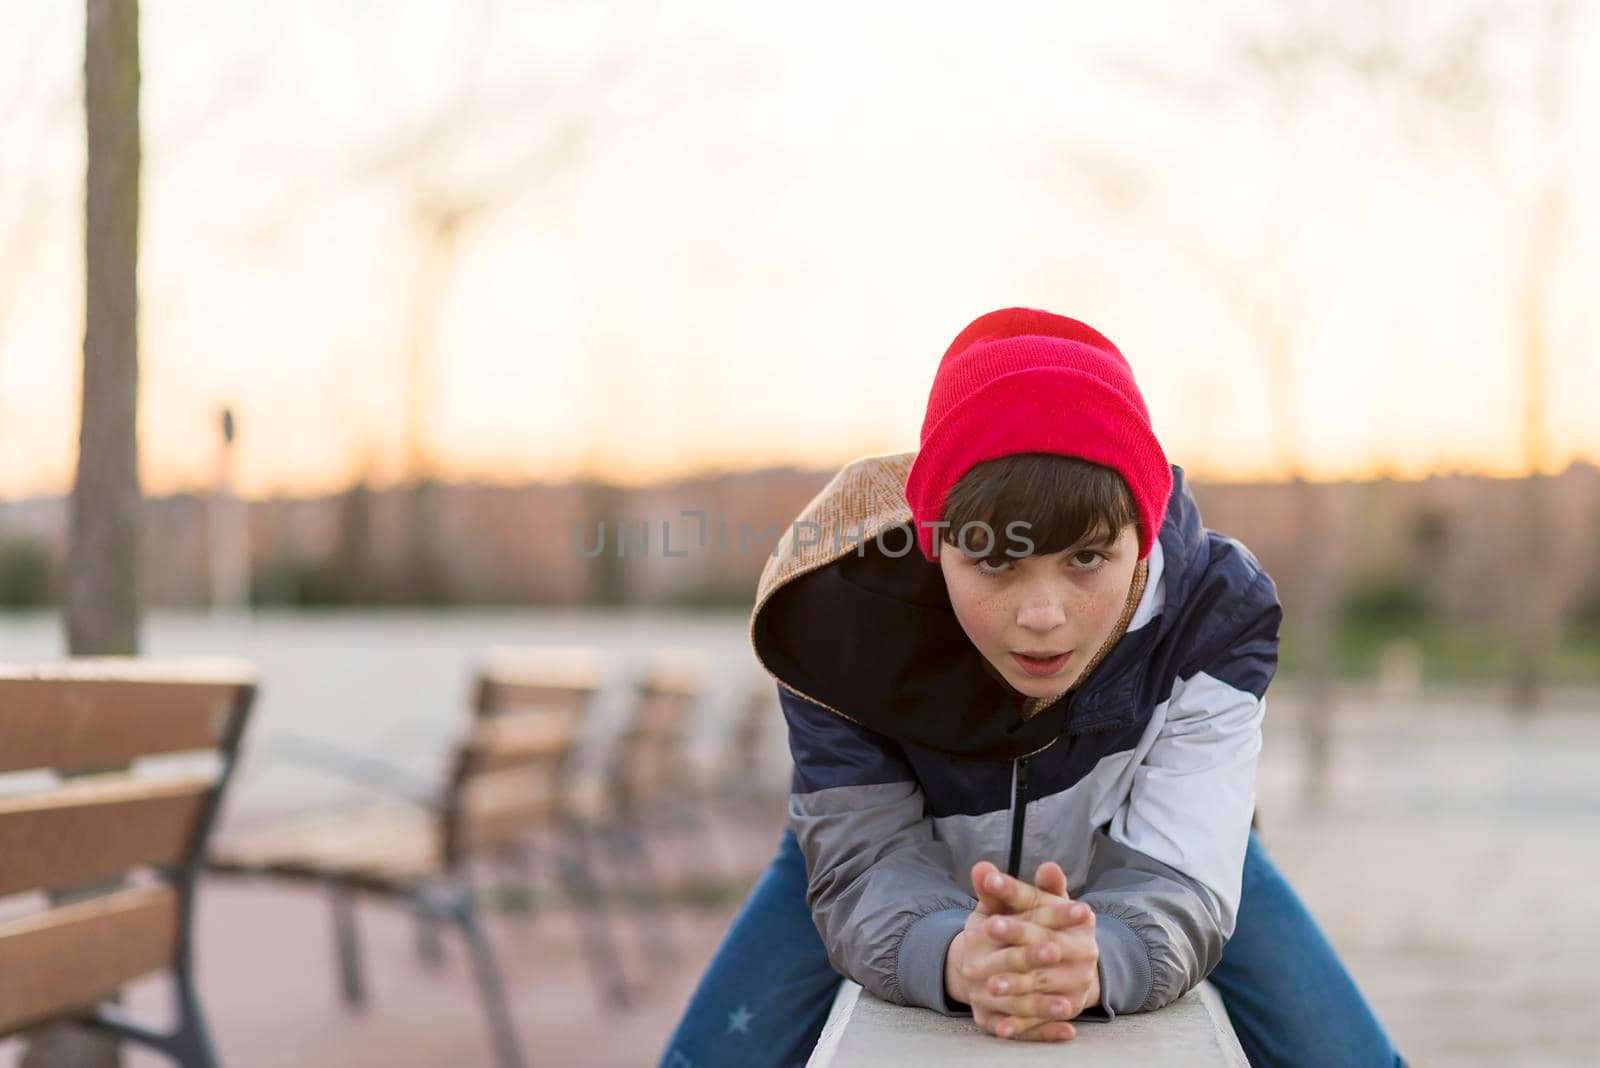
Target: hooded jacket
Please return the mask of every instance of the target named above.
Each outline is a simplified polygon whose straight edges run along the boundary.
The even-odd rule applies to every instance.
[[[970,1010],[944,996],[945,951],[975,905],[967,872],[982,858],[1026,879],[1046,859],[1063,866],[1070,895],[1095,911],[1102,1003],[1086,1017],[1154,1010],[1181,996],[1210,972],[1233,930],[1255,797],[1254,784],[1267,685],[1275,672],[1281,611],[1274,583],[1243,543],[1205,528],[1179,466],[1157,541],[1138,572],[1122,622],[1069,692],[1026,703],[1001,682],[960,628],[939,567],[917,551],[904,484],[914,452],[861,458],[846,465],[784,530],[761,576],[748,632],[758,661],[777,682],[795,767],[787,817],[807,860],[809,905],[833,967],[885,1000],[956,1014]]]

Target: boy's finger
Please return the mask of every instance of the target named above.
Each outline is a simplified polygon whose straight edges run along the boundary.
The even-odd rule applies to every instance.
[[[1063,956],[1060,946],[1052,941],[1034,944],[1014,945],[987,955],[980,963],[980,978],[993,974],[1022,972],[1063,963]]]
[[[984,982],[991,976],[1050,968],[1060,965],[1071,965],[1097,958],[1097,949],[1092,945],[1064,943],[1059,938],[1042,943],[1007,946],[969,957],[967,962],[968,972],[966,976],[969,982]]]
[[[1036,907],[1047,899],[1037,887],[1002,873],[990,864],[991,870],[985,873],[978,884],[980,891],[1002,902],[1009,911],[1024,912]]]
[[[1070,1041],[1075,1038],[1076,1032],[1075,1026],[1065,1020],[1043,1021],[1035,1026],[1016,1035],[1013,1040],[1030,1041],[1061,1042]]]
[[[1078,1013],[1074,999],[1065,994],[1053,993],[1036,993],[1007,998],[991,999],[990,1006],[991,1011],[1010,1016],[1047,1020],[1069,1020]]]
[[[1058,863],[1049,860],[1038,867],[1035,877],[1040,881],[1036,887],[1004,874],[992,862],[980,861],[974,865],[971,873],[974,889],[979,901],[978,911],[993,915],[1009,913],[1031,913],[1024,917],[1059,929],[1087,919],[1089,914],[1086,906],[1076,911],[1053,913],[1042,911],[1051,907],[1070,908],[1072,900],[1066,894],[1066,876]],[[1017,904],[1032,893],[1035,905]],[[1015,894],[1007,896],[1007,889],[1015,889]]]
[[[988,861],[978,861],[971,870],[971,877],[975,895],[979,901],[978,911],[990,914],[999,914],[1010,910],[1001,897],[988,889],[988,880],[991,875],[999,875],[1004,877],[996,865]]]
[[[1058,931],[1090,922],[1093,917],[1093,910],[1085,903],[1068,901],[1064,903],[1051,902],[1024,913],[1015,914],[1015,918],[1040,925]]]
[[[1026,940],[1026,928],[1014,928],[1001,920],[1012,920],[1022,924],[1027,924],[1053,931],[1061,931],[1091,922],[1094,912],[1085,904],[1056,899],[1024,912],[987,913],[991,918],[985,922],[984,930],[997,941],[1014,944]]]
[[[1075,1034],[1075,1029],[1064,1021],[1005,1015],[997,1015],[990,1018],[987,1026],[993,1033],[1002,1038],[1027,1041],[1069,1041]]]
[[[1025,946],[1009,946],[984,953],[969,954],[965,963],[963,974],[969,984],[983,984],[990,976],[1025,972],[1041,967],[1046,967],[1061,963],[1058,952],[1054,961],[1038,962],[1030,958],[1029,950],[1043,950],[1044,946]]]
[[[996,1000],[1030,994],[1063,994],[1086,988],[1086,967],[1080,963],[1036,968],[1022,973],[1001,972],[990,975],[982,981],[982,991],[990,998]],[[1004,1005],[996,1005],[1003,1010]]]
[[[983,933],[996,942],[1017,946],[1040,944],[1050,941],[1056,933],[1053,929],[1015,915],[991,916],[983,923]]]
[[[1057,862],[1047,861],[1039,865],[1034,881],[1037,887],[1044,892],[1067,897],[1067,883],[1064,871]]]
[[[1046,1021],[997,1013],[990,1015],[984,1026],[999,1038],[1009,1039],[1024,1034]]]

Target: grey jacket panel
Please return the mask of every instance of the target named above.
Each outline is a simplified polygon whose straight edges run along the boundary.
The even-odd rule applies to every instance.
[[[1213,896],[1202,885],[1170,866],[1114,840],[1102,830],[1095,831],[1088,890],[1078,897],[1097,913],[1097,945],[1101,954],[1101,998],[1108,1015],[1155,1010],[1171,1002],[1204,979],[1218,962],[1229,934],[1208,904]],[[1129,940],[1117,928],[1123,924],[1138,937]]]
[[[978,901],[960,889],[952,877],[953,860],[949,846],[935,838],[921,789],[911,781],[823,789],[789,796],[789,821],[805,856],[808,873],[807,901],[833,967],[889,1003],[919,1005],[952,1015],[965,1008],[948,1004],[943,995],[943,953],[961,924],[935,918],[906,937],[918,921],[955,910],[968,914]]]
[[[1152,987],[1151,950],[1127,922],[1112,913],[1097,910],[1095,936],[1099,958],[1098,971],[1101,995],[1099,1005],[1084,1012],[1086,1016],[1114,1019],[1118,1012],[1137,1011],[1138,999]]]
[[[1153,719],[1136,747],[1103,756],[1070,787],[1027,801],[1019,875],[1030,879],[1039,864],[1047,860],[1059,863],[1065,872],[1070,895],[1075,896],[1087,883],[1094,828],[1110,824],[1126,804],[1136,780],[1138,755],[1149,750],[1161,726]],[[988,860],[1004,871],[1008,868],[1010,839],[1014,812],[1001,808],[975,815],[957,814],[934,817],[935,835],[950,844],[958,873],[967,872],[977,861]]]
[[[901,989],[909,1004],[935,1007],[949,1016],[970,1013],[970,1005],[949,1000],[944,989],[944,966],[949,947],[970,916],[971,908],[954,908],[928,914],[913,922],[903,937],[896,967]]]

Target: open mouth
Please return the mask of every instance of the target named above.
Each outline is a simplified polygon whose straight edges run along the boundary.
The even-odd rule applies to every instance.
[[[1072,654],[1068,652],[1043,656],[1034,656],[1017,652],[1011,654],[1015,662],[1028,674],[1035,677],[1047,677],[1058,673],[1067,663]]]

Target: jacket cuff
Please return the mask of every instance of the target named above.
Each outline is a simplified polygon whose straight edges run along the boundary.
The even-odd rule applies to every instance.
[[[1117,1013],[1136,1013],[1149,997],[1153,981],[1149,952],[1141,937],[1120,917],[1096,910],[1095,935],[1099,960],[1100,1004],[1080,1015],[1091,1016],[1102,1014],[1104,1019],[1114,1019]]]
[[[946,1015],[963,1015],[971,1011],[964,1003],[950,1001],[945,995],[944,974],[946,956],[950,943],[963,927],[970,913],[971,909],[951,908],[929,913],[913,921],[902,937],[896,962],[896,980],[901,994],[909,1004],[932,1009]]]

